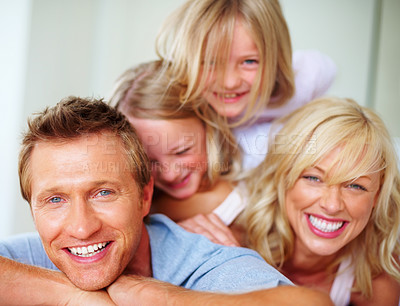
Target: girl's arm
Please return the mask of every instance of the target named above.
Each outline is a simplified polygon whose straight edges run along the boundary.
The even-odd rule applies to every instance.
[[[177,223],[187,231],[203,235],[213,242],[219,244],[230,246],[241,246],[233,234],[230,228],[223,223],[219,217],[212,213],[210,214],[199,214],[195,216],[182,221]]]

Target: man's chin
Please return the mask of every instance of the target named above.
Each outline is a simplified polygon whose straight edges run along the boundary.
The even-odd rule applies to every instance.
[[[114,278],[108,277],[100,277],[84,275],[74,275],[72,276],[67,274],[68,279],[77,287],[80,289],[88,291],[94,291],[102,289],[108,287],[116,278],[115,276]]]

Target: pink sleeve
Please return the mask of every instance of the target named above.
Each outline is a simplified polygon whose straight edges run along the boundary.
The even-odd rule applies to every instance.
[[[326,55],[316,50],[304,50],[294,52],[293,57],[293,68],[295,76],[295,92],[293,96],[284,106],[277,108],[268,108],[261,114],[261,118],[269,121],[283,116],[302,106],[312,100],[325,94],[334,81],[336,74],[336,66],[332,59]]]

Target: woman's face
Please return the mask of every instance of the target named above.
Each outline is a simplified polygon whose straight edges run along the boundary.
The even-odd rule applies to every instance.
[[[207,164],[206,141],[205,129],[201,121],[197,118],[178,119],[168,120],[159,120],[136,118],[130,116],[128,119],[136,130],[140,138],[151,161],[152,173],[156,187],[173,197],[179,199],[188,198],[197,192],[202,182],[202,179],[207,170]]]
[[[324,181],[330,175],[327,171],[340,150],[340,147],[333,150],[319,163],[313,167],[304,170],[293,186],[286,194],[286,209],[289,221],[296,237],[296,252],[301,252],[323,256],[334,254],[360,234],[366,226],[378,197],[380,185],[380,172],[378,172],[363,176],[354,181],[328,186]]]

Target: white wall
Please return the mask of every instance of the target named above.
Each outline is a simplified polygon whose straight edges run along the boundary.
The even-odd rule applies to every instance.
[[[377,42],[378,56],[378,62],[376,74],[377,78],[376,87],[376,91],[374,94],[375,102],[374,107],[383,118],[386,124],[392,132],[394,136],[400,137],[400,52],[400,36],[399,32],[400,28],[400,0],[387,0],[383,2],[382,8],[381,29],[378,44]],[[400,138],[398,142],[400,149]]]
[[[0,158],[2,162],[0,174],[0,185],[2,189],[2,194],[0,202],[0,238],[13,233],[16,224],[17,216],[17,206],[21,204],[16,198],[19,197],[19,188],[17,174],[17,159],[19,143],[19,134],[23,120],[22,115],[24,96],[24,86],[26,74],[27,57],[28,49],[30,16],[31,4],[31,0],[11,1],[0,0],[0,37],[1,41],[0,54],[0,65],[1,69],[0,78],[0,105],[2,112],[2,118],[0,121],[0,139],[1,143]],[[29,210],[24,202],[25,213],[29,214]]]
[[[0,42],[5,47],[0,48],[1,78],[1,103],[6,113],[1,123],[2,155],[4,166],[1,176],[3,195],[0,207],[3,213],[0,218],[0,236],[34,229],[28,207],[18,194],[18,182],[16,176],[16,158],[18,150],[19,135],[28,115],[48,105],[54,105],[62,98],[69,95],[108,97],[114,81],[126,68],[144,61],[156,58],[154,47],[155,36],[165,17],[185,0],[33,0],[0,0]],[[400,89],[399,64],[400,45],[398,31],[400,27],[400,0],[281,0],[283,9],[290,28],[294,49],[318,49],[332,57],[338,66],[338,77],[329,93],[356,99],[359,103],[377,108],[395,136],[400,136],[400,124],[397,118],[400,113]]]
[[[338,71],[336,80],[330,91],[337,95],[353,98],[363,105],[367,104],[367,88],[370,65],[372,37],[374,0],[338,0],[332,1],[322,0],[318,1],[312,0],[281,0],[284,12],[290,28],[294,50],[301,49],[316,48],[332,57],[337,65]]]

